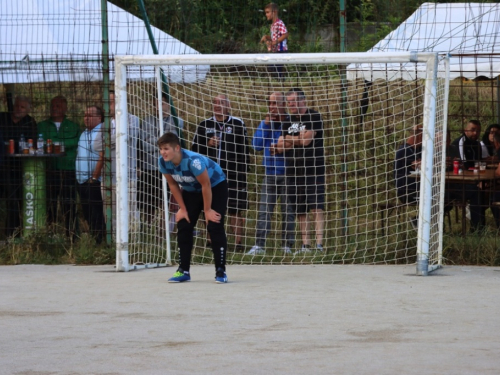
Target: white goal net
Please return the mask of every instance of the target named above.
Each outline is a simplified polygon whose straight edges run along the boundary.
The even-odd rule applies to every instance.
[[[175,219],[176,207],[158,170],[159,151],[155,142],[166,130],[181,134],[185,148],[207,155],[222,165],[232,191],[226,221],[228,240],[227,264],[417,264],[417,274],[424,274],[440,265],[443,224],[445,147],[447,86],[447,58],[429,53],[348,53],[340,54],[207,55],[161,56],[124,56],[115,58],[117,193],[117,270],[124,271],[144,267],[167,265],[178,262]],[[409,173],[404,178],[405,184],[420,187],[417,201],[407,202],[399,196],[395,174],[395,155],[401,146],[415,137],[415,131],[420,131],[422,139],[420,173]],[[267,153],[266,148],[295,125],[302,126],[306,113],[312,124],[312,140],[297,151],[298,146],[281,154]],[[194,232],[193,263],[212,263],[213,257],[203,220],[201,216]],[[135,157],[138,173],[137,182],[131,181],[129,168]],[[183,66],[194,72],[198,67],[201,74],[183,79]],[[136,116],[141,124],[138,131],[131,129],[131,116]],[[130,152],[130,144],[137,146],[138,152]],[[218,136],[216,143],[209,141]]]

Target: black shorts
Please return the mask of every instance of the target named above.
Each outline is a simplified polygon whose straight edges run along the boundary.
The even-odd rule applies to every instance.
[[[309,176],[303,177],[287,176],[287,190],[288,202],[294,206],[294,212],[297,214],[304,214],[314,209],[320,209],[324,210],[325,196],[325,182],[323,176]]]
[[[247,210],[249,205],[248,203],[248,199],[247,184],[239,182],[232,180],[228,180],[228,196],[229,196],[227,209],[228,213],[232,215],[237,214],[241,211]]]

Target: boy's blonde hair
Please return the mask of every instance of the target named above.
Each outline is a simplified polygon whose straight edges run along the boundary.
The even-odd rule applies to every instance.
[[[278,5],[274,3],[270,3],[265,6],[264,10],[269,9],[274,12],[278,13],[279,9]]]

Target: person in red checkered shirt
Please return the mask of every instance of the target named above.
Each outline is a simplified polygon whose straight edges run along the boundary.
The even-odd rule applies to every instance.
[[[286,27],[282,20],[278,18],[279,7],[274,3],[270,3],[265,6],[265,13],[267,20],[271,22],[270,31],[271,35],[264,35],[261,40],[261,43],[266,43],[269,52],[284,52],[288,51],[287,44],[288,32]]]
[[[279,9],[276,3],[270,3],[265,6],[265,13],[267,20],[271,22],[270,31],[270,35],[264,35],[261,39],[261,43],[265,43],[269,52],[282,53],[288,51],[287,43],[288,33],[287,29],[283,21],[278,16]],[[269,71],[272,73],[277,73],[278,79],[283,79],[283,65],[274,65],[269,67]]]

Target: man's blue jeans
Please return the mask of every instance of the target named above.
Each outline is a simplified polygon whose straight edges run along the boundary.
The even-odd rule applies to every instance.
[[[291,247],[295,240],[295,214],[293,211],[293,205],[287,204],[286,187],[286,177],[282,175],[276,176],[272,175],[268,175],[264,178],[261,192],[258,216],[256,238],[256,246],[265,247],[266,238],[268,233],[271,229],[271,217],[278,199],[280,199],[282,236],[283,245]]]

